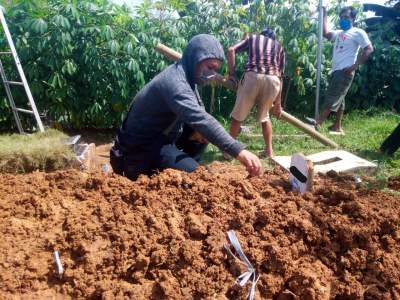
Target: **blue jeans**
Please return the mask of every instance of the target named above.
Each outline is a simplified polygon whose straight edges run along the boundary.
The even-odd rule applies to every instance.
[[[140,174],[150,175],[156,172],[169,168],[180,170],[188,172],[192,172],[198,167],[201,156],[208,144],[203,144],[189,139],[193,131],[189,126],[185,125],[183,132],[179,138],[175,143],[168,143],[163,136],[155,140],[153,144],[138,147],[123,152],[117,141],[110,151],[110,163],[115,173],[125,176],[132,180],[136,180]]]

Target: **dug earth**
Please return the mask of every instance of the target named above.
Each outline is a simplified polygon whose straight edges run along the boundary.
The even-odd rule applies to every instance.
[[[88,173],[72,170],[49,173],[38,172],[26,175],[0,175],[0,299],[246,299],[250,285],[240,288],[234,281],[246,269],[226,252],[223,245],[228,244],[227,231],[234,230],[246,255],[260,276],[256,289],[256,299],[400,299],[400,199],[380,191],[357,189],[351,178],[334,175],[317,177],[313,191],[302,196],[292,192],[284,172],[277,169],[266,172],[263,176],[248,179],[240,167],[216,163],[190,174],[167,170],[151,177],[142,176],[135,183],[114,174]],[[53,251],[58,251],[65,272],[59,277],[53,258]]]

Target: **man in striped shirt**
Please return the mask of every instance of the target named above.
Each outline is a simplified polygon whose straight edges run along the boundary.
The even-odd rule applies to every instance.
[[[281,113],[281,102],[282,76],[284,72],[285,60],[285,53],[283,48],[277,40],[273,30],[266,28],[259,34],[253,34],[228,49],[228,65],[230,78],[236,79],[235,62],[235,54],[246,51],[248,54],[248,60],[245,66],[245,73],[238,87],[236,103],[231,114],[231,122],[230,133],[233,138],[236,138],[240,131],[241,124],[247,117],[254,105],[257,105],[257,121],[261,123],[266,148],[264,154],[268,157],[273,157],[272,142],[272,127],[269,112],[273,105],[273,112],[278,118]]]

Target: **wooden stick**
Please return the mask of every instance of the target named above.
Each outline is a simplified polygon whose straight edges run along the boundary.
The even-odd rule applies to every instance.
[[[339,148],[338,144],[337,144],[331,140],[315,130],[310,126],[288,113],[282,110],[281,118],[279,118],[283,120],[294,126],[310,136],[325,145],[334,148]],[[170,59],[176,61],[181,59],[182,55],[174,50],[164,45],[159,43],[155,48],[158,52],[164,55]],[[223,86],[231,90],[236,91],[237,87],[236,83],[223,76],[219,74],[215,79],[218,84]]]
[[[158,43],[155,48],[156,50],[156,51],[170,59],[176,61],[180,59],[181,59],[182,55],[178,52],[160,43]]]
[[[309,125],[306,124],[298,119],[292,115],[284,111],[282,111],[281,118],[283,120],[294,126],[310,136],[325,145],[334,148],[339,148],[338,144],[337,144],[314,129]]]

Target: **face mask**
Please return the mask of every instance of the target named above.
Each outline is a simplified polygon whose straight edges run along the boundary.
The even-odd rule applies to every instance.
[[[210,84],[215,77],[217,73],[215,71],[208,69],[205,70],[204,69],[196,79],[196,84],[204,86],[202,85],[205,85]]]
[[[340,23],[339,24],[342,30],[346,31],[347,30],[351,28],[352,26],[351,21],[347,19],[340,19]]]

